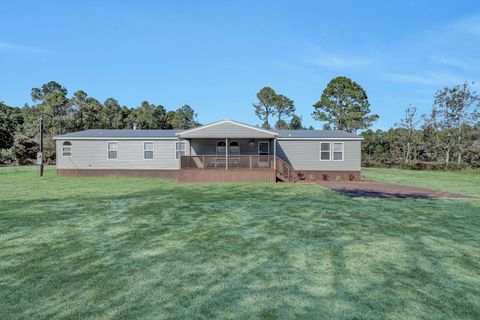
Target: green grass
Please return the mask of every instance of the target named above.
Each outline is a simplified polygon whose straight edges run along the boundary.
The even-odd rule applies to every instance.
[[[467,195],[475,197],[480,197],[480,170],[450,171],[428,171],[408,170],[392,169],[369,168],[365,169],[362,169],[367,178],[379,181],[429,188],[442,191]]]
[[[44,178],[36,177],[35,168],[0,168],[0,319],[20,318],[48,319],[52,318],[105,319],[147,318],[154,319],[256,319],[295,318],[312,319],[480,319],[480,200],[351,199],[314,185],[287,184],[217,185],[184,185],[148,178],[103,177],[95,178],[56,177],[53,168],[48,168]],[[451,192],[466,192],[479,197],[478,176],[444,173],[438,175],[390,170],[368,170],[367,175],[378,179],[436,186]],[[420,176],[420,182],[405,178],[411,174]],[[464,188],[462,183],[450,184],[453,178],[471,186]]]

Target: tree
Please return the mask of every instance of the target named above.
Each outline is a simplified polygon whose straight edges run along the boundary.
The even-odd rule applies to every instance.
[[[113,98],[108,98],[104,101],[103,106],[104,106],[102,116],[101,114],[102,123],[102,127],[110,129],[120,129],[124,127],[126,118],[122,113],[122,109],[119,104],[117,100]]]
[[[399,138],[403,143],[405,147],[404,158],[404,162],[407,166],[409,163],[412,150],[412,145],[414,142],[415,129],[419,122],[417,118],[417,108],[410,105],[405,111],[405,117],[399,121],[401,122],[395,125],[395,126],[399,128]]]
[[[299,130],[304,129],[304,128],[302,124],[302,117],[294,114],[291,119],[289,126],[290,129],[293,130]]]
[[[289,118],[294,114],[295,110],[294,101],[283,95],[280,94],[275,96],[273,114],[277,117],[277,121],[275,125],[276,129],[286,129],[289,127],[284,118]]]
[[[24,141],[26,145],[39,140],[38,131],[38,119],[40,114],[44,115],[45,140],[44,149],[44,157],[47,163],[55,161],[55,145],[53,137],[57,135],[66,133],[75,129],[74,124],[74,113],[67,95],[68,93],[66,88],[54,81],[50,81],[39,88],[33,88],[31,92],[32,100],[36,105],[28,113],[29,122],[25,129]],[[31,154],[32,150],[28,149],[25,154]]]
[[[269,123],[269,118],[274,112],[277,96],[275,92],[272,88],[268,87],[264,87],[256,94],[258,102],[253,104],[255,109],[255,113],[262,122],[263,120],[262,127],[266,129],[270,129],[271,127]]]
[[[366,92],[362,87],[348,78],[340,76],[331,80],[323,92],[319,101],[314,104],[314,111],[312,115],[314,119],[326,122],[332,125],[335,130],[343,130],[349,132],[355,132],[360,129],[364,129],[369,127],[378,119],[378,115],[374,114],[370,114],[370,106]]]
[[[463,132],[464,126],[472,123],[478,115],[477,110],[480,105],[480,96],[470,88],[469,82],[465,82],[461,85],[457,85],[451,88],[446,87],[438,91],[435,96],[435,104],[438,108],[443,118],[443,125],[447,132],[447,138],[445,164],[448,164],[452,150],[455,144],[457,154],[457,165],[461,164],[464,151],[463,138]]]
[[[193,108],[188,105],[184,105],[176,110],[173,116],[172,126],[177,129],[189,129],[200,125],[196,120],[197,115],[194,110]]]
[[[147,101],[143,101],[140,106],[132,110],[127,120],[129,127],[133,127],[134,123],[139,129],[161,129],[165,127],[166,115],[166,111],[164,107],[160,105],[151,104]]]

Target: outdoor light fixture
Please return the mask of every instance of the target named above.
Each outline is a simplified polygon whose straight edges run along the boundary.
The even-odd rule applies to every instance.
[[[252,147],[254,145],[254,141],[252,138],[249,143]]]

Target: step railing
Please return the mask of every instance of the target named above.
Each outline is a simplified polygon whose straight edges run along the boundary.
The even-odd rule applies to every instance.
[[[276,169],[277,175],[280,175],[283,180],[287,180],[292,182],[296,181],[297,177],[297,173],[295,169],[289,164],[283,160],[278,157],[277,156],[275,160],[276,162]]]

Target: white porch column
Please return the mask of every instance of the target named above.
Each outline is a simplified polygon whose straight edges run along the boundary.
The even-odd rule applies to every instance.
[[[274,170],[276,170],[276,144],[277,140],[275,137],[273,140],[273,151],[274,157],[273,162]]]
[[[229,151],[228,142],[228,138],[225,139],[226,149],[225,153],[226,157],[226,170],[228,170],[228,149]]]

